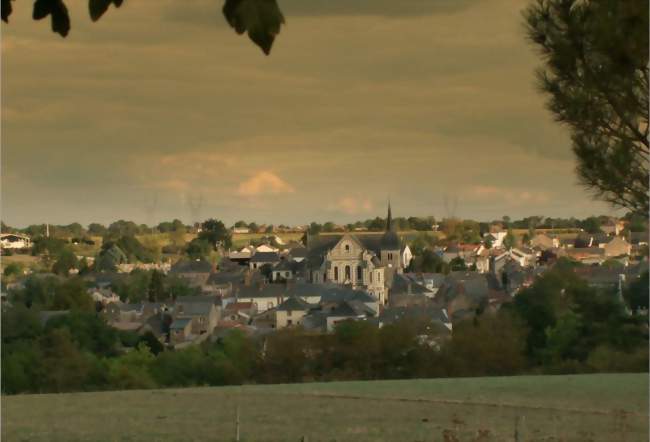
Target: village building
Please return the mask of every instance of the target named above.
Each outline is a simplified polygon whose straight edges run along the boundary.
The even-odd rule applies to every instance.
[[[9,233],[2,233],[0,236],[0,248],[5,249],[19,250],[23,249],[27,249],[32,247],[32,242],[30,237],[25,235]]]
[[[315,284],[333,284],[347,285],[354,289],[364,290],[374,295],[381,304],[386,304],[388,299],[388,289],[394,273],[401,273],[409,264],[412,257],[409,247],[403,244],[392,223],[391,207],[389,203],[386,228],[384,235],[356,235],[348,233],[341,235],[323,235],[308,241],[310,260],[310,281]]]

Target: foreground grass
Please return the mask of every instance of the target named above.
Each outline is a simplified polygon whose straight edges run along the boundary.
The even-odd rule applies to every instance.
[[[2,441],[234,441],[236,413],[239,408],[241,441],[300,441],[303,436],[311,441],[443,441],[443,431],[452,432],[462,441],[479,440],[504,441],[513,440],[516,420],[523,441],[648,441],[648,374],[614,374],[608,375],[551,376],[326,383],[139,391],[11,396],[2,398]],[[484,433],[484,439],[475,439],[479,429]]]

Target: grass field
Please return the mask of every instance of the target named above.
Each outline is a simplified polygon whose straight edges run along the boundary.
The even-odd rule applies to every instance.
[[[454,433],[457,441],[513,441],[517,420],[520,441],[648,441],[648,374],[615,374],[608,375],[552,376],[323,383],[306,384],[157,390],[67,394],[10,396],[2,398],[2,440],[15,441],[235,441],[236,415],[239,408],[241,441],[300,441],[304,436],[309,442],[356,441],[362,442],[443,441],[443,432]],[[475,437],[480,429],[483,439]]]
[[[25,269],[26,269],[38,266],[40,262],[40,258],[26,254],[14,254],[9,256],[3,255],[0,259],[0,270],[3,271],[6,266],[11,263],[16,263],[20,265]]]

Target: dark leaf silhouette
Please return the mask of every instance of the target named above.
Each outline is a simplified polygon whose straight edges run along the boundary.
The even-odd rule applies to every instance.
[[[119,8],[123,2],[123,0],[89,0],[89,11],[92,21],[96,21],[107,11],[111,4],[115,5],[116,8]]]
[[[230,26],[239,34],[247,32],[250,39],[261,48],[266,55],[269,54],[276,35],[280,32],[281,25],[284,23],[284,18],[277,4],[276,0],[226,0],[223,9],[223,13]]]
[[[10,14],[11,16],[12,10],[11,0],[2,0],[1,6],[1,17],[3,21],[8,23],[8,18]]]
[[[63,37],[68,35],[70,28],[70,21],[67,8],[62,0],[36,0],[34,4],[33,15],[33,20],[39,20],[51,15],[51,23],[52,31],[59,34]]]
[[[224,0],[223,13],[230,26],[239,34],[247,33],[250,39],[263,50],[264,54],[269,55],[276,36],[285,22],[284,17],[275,0]],[[51,15],[51,25],[53,32],[58,33],[63,37],[67,36],[70,30],[70,20],[67,8],[63,0],[34,0],[33,19],[39,21]],[[93,22],[100,19],[112,5],[118,8],[123,4],[125,0],[88,0],[89,14]],[[2,14],[2,20],[7,22],[12,12],[12,0],[1,0]]]

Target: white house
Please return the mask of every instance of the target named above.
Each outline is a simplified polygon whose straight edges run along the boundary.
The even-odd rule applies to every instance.
[[[26,235],[7,233],[2,233],[0,236],[0,247],[8,249],[23,249],[30,248],[32,245],[31,239]]]
[[[507,235],[507,231],[498,231],[500,232],[485,233],[483,237],[487,239],[489,236],[492,241],[491,244],[492,247],[499,248],[503,246],[503,241]]]

